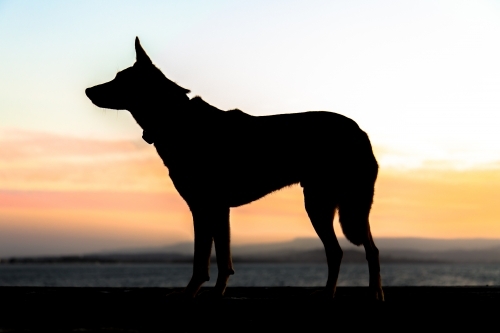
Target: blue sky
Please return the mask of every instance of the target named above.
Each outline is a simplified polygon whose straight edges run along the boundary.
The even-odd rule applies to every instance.
[[[85,88],[112,79],[117,71],[132,65],[134,61],[133,39],[137,34],[153,60],[167,76],[222,109],[238,108],[255,115],[320,110],[335,111],[353,118],[369,133],[374,143],[388,154],[380,159],[383,165],[414,166],[435,162],[464,167],[493,163],[500,152],[497,129],[500,125],[500,62],[500,3],[493,1],[213,1],[42,1],[1,1],[0,6],[0,73],[0,128],[36,130],[92,138],[132,138],[141,135],[128,113],[99,110],[88,101],[83,93]]]

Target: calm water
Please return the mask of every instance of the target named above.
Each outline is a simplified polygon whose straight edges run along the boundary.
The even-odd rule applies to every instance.
[[[50,265],[24,264],[22,265],[0,265],[0,286],[67,286],[90,287],[182,287],[188,282],[191,271],[191,264],[54,264]],[[479,264],[459,265],[437,264],[388,264],[382,266],[382,277],[384,286],[449,286],[472,285],[500,285],[500,264]],[[230,286],[323,286],[326,281],[327,269],[325,264],[239,264],[235,266],[236,274],[231,278]],[[366,264],[342,264],[339,279],[339,286],[368,286],[368,270]],[[213,285],[216,277],[216,268],[212,267],[212,281],[208,282],[207,286]]]

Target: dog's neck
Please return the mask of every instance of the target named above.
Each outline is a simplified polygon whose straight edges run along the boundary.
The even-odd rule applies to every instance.
[[[143,130],[142,139],[149,144],[153,144],[154,142],[154,135],[152,133],[145,130]]]
[[[149,110],[142,110],[138,112],[134,111],[130,111],[133,117],[143,130],[142,138],[149,144],[154,144],[157,131],[162,131],[162,127],[166,124],[175,124],[177,119],[185,112],[188,106],[189,98],[184,102],[179,102],[173,105],[163,106],[159,103],[149,108]],[[157,115],[152,119],[146,119],[137,115],[148,114],[146,113]]]

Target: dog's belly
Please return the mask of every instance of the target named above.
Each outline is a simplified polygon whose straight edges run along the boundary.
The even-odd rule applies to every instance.
[[[222,205],[232,207],[237,207],[259,199],[272,192],[301,181],[299,164],[290,157],[285,158],[280,156],[269,157],[269,155],[262,152],[256,155],[245,152],[245,155],[233,154],[227,159],[217,159],[208,164],[194,162],[176,166],[169,166],[170,176],[177,190],[190,207],[208,204]]]
[[[243,205],[259,199],[275,191],[287,186],[300,182],[300,173],[296,165],[290,164],[280,168],[275,165],[271,168],[265,164],[260,168],[241,168],[238,173],[234,172],[229,173],[228,177],[225,177],[226,190],[224,194],[230,207],[235,207]]]
[[[177,173],[174,169],[170,170],[170,176],[178,192],[186,201],[190,207],[194,206],[203,205],[206,203],[234,207],[240,206],[257,200],[268,194],[287,186],[300,182],[300,177],[295,167],[292,165],[287,166],[287,170],[267,167],[256,168],[251,165],[244,167],[238,168],[225,172],[221,172],[221,169],[215,170],[206,169],[189,172],[184,171]]]

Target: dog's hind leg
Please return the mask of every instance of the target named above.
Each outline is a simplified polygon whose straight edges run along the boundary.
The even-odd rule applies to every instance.
[[[369,268],[369,284],[370,288],[374,294],[375,299],[380,301],[384,301],[384,294],[382,288],[381,278],[380,274],[380,270],[379,251],[374,242],[371,233],[369,226],[368,225],[368,230],[367,239],[363,243]]]
[[[356,245],[363,245],[365,249],[365,253],[369,268],[369,287],[375,299],[382,301],[384,300],[384,294],[382,288],[380,272],[379,252],[373,240],[370,229],[369,220],[369,214],[372,200],[373,192],[367,191],[359,191],[358,196],[351,192],[340,202],[339,207],[340,222],[346,238]]]
[[[322,242],[324,246],[326,254],[328,266],[328,278],[324,294],[328,298],[333,298],[335,293],[338,276],[343,253],[335,234],[333,226],[333,222],[336,205],[336,200],[333,188],[329,187],[304,187],[304,192],[305,208],[315,230]]]

